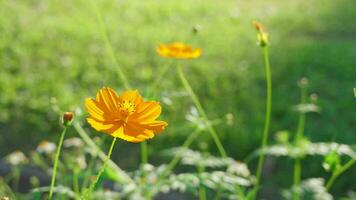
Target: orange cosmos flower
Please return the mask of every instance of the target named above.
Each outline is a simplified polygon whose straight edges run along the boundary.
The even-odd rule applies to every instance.
[[[174,58],[179,59],[188,59],[197,58],[201,56],[202,50],[199,48],[194,49],[190,46],[180,42],[176,42],[168,45],[160,44],[156,49],[157,53],[162,57]]]
[[[161,113],[161,107],[159,103],[154,101],[144,101],[136,89],[123,92],[119,97],[113,89],[104,86],[97,94],[95,99],[87,98],[86,101],[86,109],[90,115],[87,119],[88,123],[95,129],[106,133],[114,137],[118,137],[127,141],[134,142],[140,142],[153,137],[155,133],[162,132],[168,124],[163,121],[155,121]]]

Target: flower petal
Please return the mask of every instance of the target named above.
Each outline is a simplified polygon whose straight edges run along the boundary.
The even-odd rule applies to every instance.
[[[126,134],[140,138],[148,139],[153,137],[154,135],[154,134],[151,130],[145,129],[147,128],[138,124],[132,123],[128,123],[130,124],[126,124],[125,128],[124,126],[125,134]]]
[[[103,87],[105,88],[100,89],[96,96],[96,101],[98,101],[100,105],[104,105],[102,106],[107,110],[105,111],[110,111],[112,112],[117,111],[118,107],[117,109],[118,96],[114,90],[108,87]]]
[[[197,58],[201,55],[202,51],[202,49],[198,48],[196,49],[191,53],[191,57],[193,58]]]
[[[88,98],[85,100],[85,104],[87,112],[91,115],[90,116],[98,120],[103,121],[104,121],[104,112],[97,104],[93,99]]]
[[[122,100],[134,102],[133,103],[136,105],[140,104],[143,100],[138,91],[136,90],[128,90],[130,91],[126,91],[121,94],[119,98],[122,102]]]
[[[167,125],[168,127],[168,123],[164,121],[152,121],[154,122],[143,123],[139,124],[142,125],[149,130],[154,131],[152,132],[158,133],[162,132],[165,128]]]
[[[144,140],[128,135],[124,133],[124,128],[123,126],[119,126],[121,127],[113,133],[112,136],[121,138],[121,139],[131,142],[141,142]]]
[[[107,132],[105,131],[112,129],[115,125],[116,124],[107,123],[99,121],[96,120],[96,119],[89,117],[88,116],[87,121],[92,127],[98,131],[103,131]]]
[[[136,111],[131,117],[130,120],[135,121],[133,122],[146,121],[153,121],[157,118],[158,118],[161,113],[161,109],[162,109],[159,103],[154,101],[150,101],[148,102],[143,102],[137,106]]]

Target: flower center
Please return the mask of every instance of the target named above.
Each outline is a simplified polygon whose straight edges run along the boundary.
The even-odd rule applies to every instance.
[[[131,101],[128,101],[124,100],[118,103],[119,109],[120,114],[125,118],[134,113],[136,109],[136,105]]]

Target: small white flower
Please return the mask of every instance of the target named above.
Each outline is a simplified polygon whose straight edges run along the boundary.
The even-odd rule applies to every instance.
[[[24,153],[18,150],[6,156],[6,158],[5,158],[8,163],[15,166],[18,165],[22,164],[26,164],[28,161],[28,160]]]
[[[86,159],[85,161],[85,156],[82,155],[76,158],[76,162],[78,165],[80,169],[85,169],[87,166]]]
[[[80,138],[76,137],[71,137],[73,138],[69,138],[65,140],[64,141],[63,146],[67,148],[74,147],[79,147],[77,148],[84,146],[84,143]]]
[[[50,154],[55,152],[57,148],[56,144],[53,143],[48,141],[42,141],[42,143],[41,141],[37,147],[37,151],[40,153]]]

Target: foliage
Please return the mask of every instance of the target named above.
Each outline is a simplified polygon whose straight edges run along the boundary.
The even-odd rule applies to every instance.
[[[354,44],[356,5],[350,0],[320,2],[294,1],[271,0],[267,1],[241,1],[229,0],[219,3],[210,0],[150,1],[15,1],[5,0],[0,2],[0,155],[0,199],[4,194],[13,199],[45,199],[51,189],[48,185],[54,163],[58,162],[58,175],[54,193],[57,198],[70,199],[81,199],[95,178],[98,182],[90,199],[150,199],[175,192],[188,195],[187,199],[253,199],[257,198],[314,199],[354,199],[355,173],[348,172],[356,163],[354,143],[354,102],[352,90],[356,96],[354,77],[355,72]],[[162,101],[163,119],[169,122],[169,127],[148,144],[150,162],[146,163],[148,151],[142,151],[142,162],[139,161],[139,145],[120,142],[117,157],[107,158],[108,165],[103,165],[108,142],[106,135],[94,136],[85,123],[84,100],[104,85],[121,92],[128,86],[123,77],[148,100]],[[263,127],[265,106],[265,88],[263,62],[250,24],[255,18],[264,20],[267,30],[258,22],[258,44],[264,48],[270,46],[273,87],[273,100],[270,130],[265,126],[264,135],[275,134],[275,140],[265,137],[262,148],[258,148]],[[197,48],[194,55],[181,54],[180,58],[200,58],[188,61],[170,62],[161,60],[155,53],[155,45],[183,40]],[[75,111],[74,129],[70,127],[62,150],[54,144],[62,127],[58,115],[64,111]],[[296,80],[306,75],[310,81],[299,85],[306,94],[306,101],[298,102]],[[280,194],[276,187],[288,188],[291,182],[289,163],[294,162],[294,185]],[[256,169],[255,160],[260,155],[257,173],[248,169]],[[174,51],[177,44],[161,49]],[[266,161],[263,169],[264,156],[277,158]],[[62,153],[60,159],[56,158],[55,150]],[[298,131],[294,131],[297,119],[299,113]],[[99,170],[104,176],[93,177]],[[319,93],[307,94],[306,89]],[[260,171],[269,172],[261,177]],[[183,47],[187,50],[192,50],[189,45]],[[343,178],[338,178],[344,173],[349,173]],[[171,69],[177,66],[177,74]],[[270,57],[265,53],[265,62]]]

